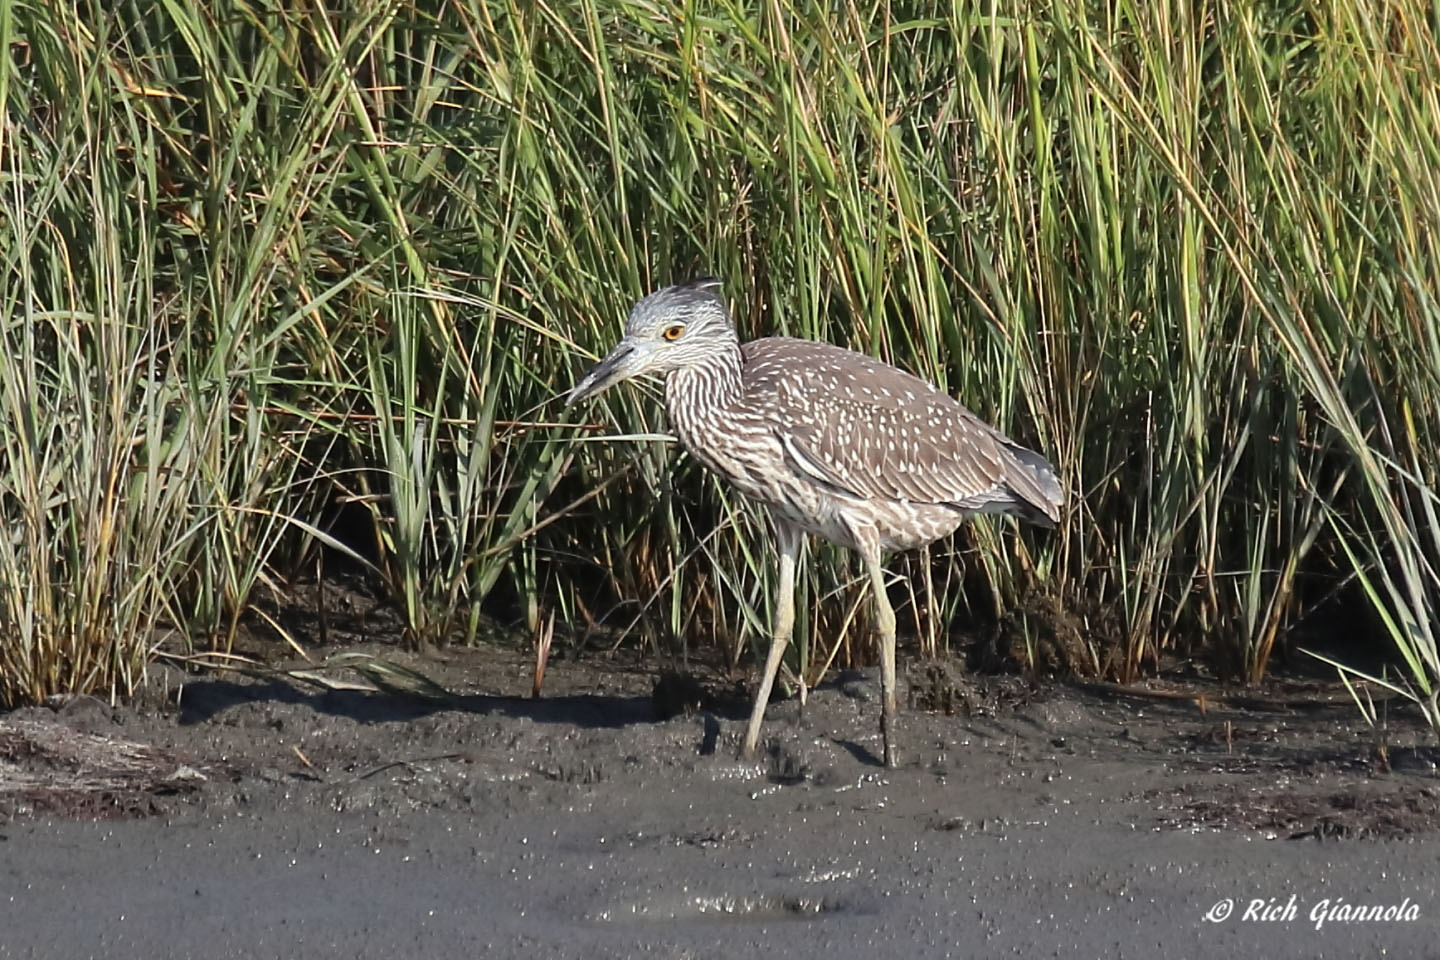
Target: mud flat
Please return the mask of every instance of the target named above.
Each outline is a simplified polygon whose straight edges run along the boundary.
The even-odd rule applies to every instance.
[[[1382,737],[1365,726],[1342,692],[1322,683],[1275,684],[1257,692],[1160,685],[1129,691],[957,676],[942,665],[912,670],[901,770],[879,768],[873,677],[849,673],[811,693],[802,713],[794,699],[773,707],[762,759],[736,762],[744,702],[717,681],[700,681],[657,715],[653,671],[603,662],[552,664],[543,700],[529,701],[525,663],[453,651],[410,663],[460,695],[438,704],[390,694],[316,689],[278,679],[176,676],[136,703],[115,708],[87,699],[0,715],[0,957],[624,957],[1265,956],[1276,957],[1435,956],[1440,942],[1440,786],[1429,736],[1397,705]]]

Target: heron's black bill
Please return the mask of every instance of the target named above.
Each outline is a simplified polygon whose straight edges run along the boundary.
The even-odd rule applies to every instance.
[[[588,372],[571,390],[567,396],[567,406],[601,393],[620,380],[625,378],[623,364],[633,351],[633,346],[622,342]]]

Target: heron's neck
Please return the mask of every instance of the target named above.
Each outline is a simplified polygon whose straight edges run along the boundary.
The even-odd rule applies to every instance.
[[[667,378],[666,389],[667,406],[672,420],[679,429],[684,429],[685,422],[697,417],[704,418],[733,405],[740,399],[743,391],[743,372],[742,357],[738,341],[731,341],[718,348],[701,362],[671,372]]]

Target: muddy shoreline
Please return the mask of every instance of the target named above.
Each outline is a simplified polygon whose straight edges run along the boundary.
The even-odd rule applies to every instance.
[[[646,664],[600,660],[553,663],[543,699],[531,701],[524,657],[449,650],[405,661],[457,695],[443,704],[392,693],[321,689],[274,677],[171,675],[119,708],[87,698],[0,715],[0,957],[319,955],[362,957],[461,950],[481,956],[796,956],[1137,955],[1211,956],[1239,950],[1276,956],[1433,955],[1439,929],[1440,782],[1428,733],[1398,704],[1378,737],[1334,685],[1306,680],[1244,691],[1158,683],[1130,690],[966,676],[940,665],[911,667],[900,770],[879,768],[874,676],[850,672],[771,710],[760,760],[734,760],[745,704],[719,677],[702,677],[674,717]]]

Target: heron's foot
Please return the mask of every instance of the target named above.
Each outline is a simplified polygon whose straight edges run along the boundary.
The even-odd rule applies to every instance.
[[[886,769],[895,769],[899,766],[895,745],[895,719],[893,715],[883,711],[880,722],[883,748],[883,762]]]

